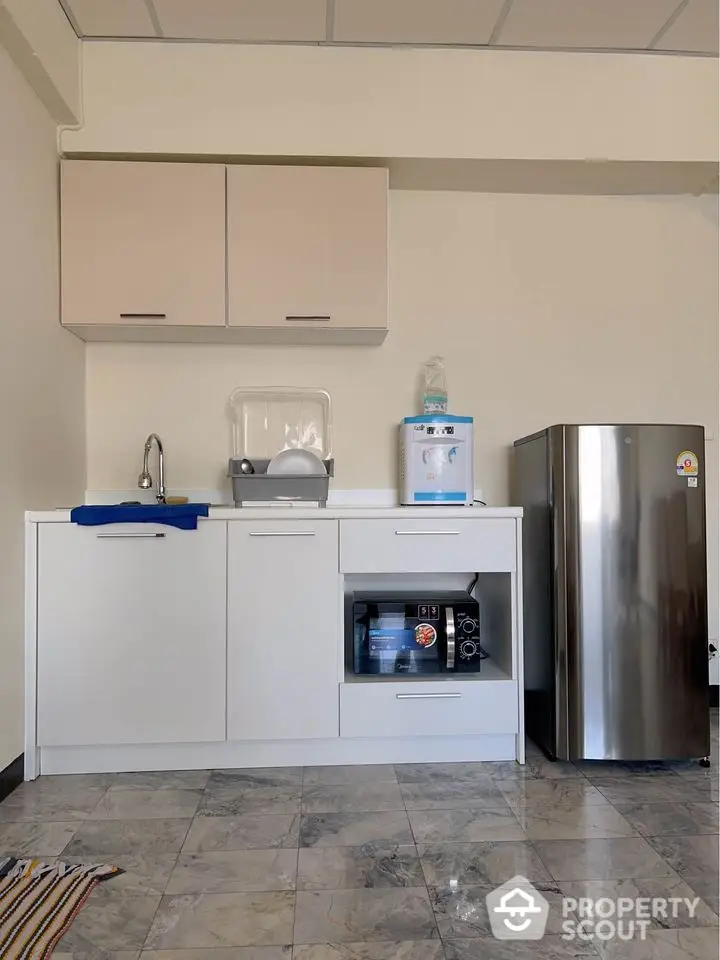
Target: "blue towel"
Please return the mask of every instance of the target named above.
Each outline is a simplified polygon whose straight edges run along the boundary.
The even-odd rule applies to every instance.
[[[148,505],[88,505],[72,508],[70,516],[71,521],[80,525],[94,526],[116,523],[158,523],[186,530],[196,530],[198,517],[207,517],[209,513],[209,504],[187,504],[181,505],[168,505],[164,504]]]

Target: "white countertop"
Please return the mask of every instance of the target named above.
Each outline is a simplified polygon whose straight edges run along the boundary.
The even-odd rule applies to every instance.
[[[368,506],[332,506],[325,508],[310,505],[278,504],[271,506],[246,506],[239,508],[228,506],[211,507],[208,519],[225,521],[264,520],[289,518],[301,520],[370,519],[423,519],[516,518],[522,517],[523,512],[521,507],[505,506],[501,507],[467,506],[438,506],[430,505],[421,507],[405,506],[388,507]],[[28,511],[25,516],[27,521],[37,523],[70,523],[70,508],[61,508],[54,510]]]

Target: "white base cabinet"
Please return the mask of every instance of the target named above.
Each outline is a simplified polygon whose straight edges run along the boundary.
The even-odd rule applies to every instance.
[[[39,774],[259,766],[524,759],[522,616],[521,511],[511,508],[364,509],[215,509],[191,532],[149,523],[80,528],[59,511],[27,516],[26,775],[30,780]],[[354,589],[462,589],[477,572],[476,592],[481,614],[481,642],[489,656],[478,676],[356,677],[346,667],[346,605]]]
[[[517,686],[512,680],[488,681],[471,679],[447,680],[442,681],[366,682],[346,683],[341,686],[341,736],[346,737],[411,737],[479,735],[501,735],[518,732]]]
[[[225,739],[225,706],[226,523],[201,523],[194,533],[154,524],[139,524],[81,527],[71,524],[40,524],[38,536],[37,641],[37,741],[40,746],[133,744],[214,741]]]
[[[340,581],[338,566],[338,526],[336,521],[248,521],[228,524],[228,740],[295,740],[339,736],[338,637],[341,622]]]

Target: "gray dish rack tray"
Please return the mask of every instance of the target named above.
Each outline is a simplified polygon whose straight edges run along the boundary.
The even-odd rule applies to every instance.
[[[281,501],[288,502],[317,502],[320,507],[326,508],[329,490],[329,480],[334,474],[334,458],[323,460],[328,474],[319,476],[301,475],[267,475],[267,468],[271,459],[250,459],[255,472],[251,474],[243,473],[240,468],[243,457],[233,457],[229,460],[227,476],[231,479],[234,505],[241,508],[245,502]]]

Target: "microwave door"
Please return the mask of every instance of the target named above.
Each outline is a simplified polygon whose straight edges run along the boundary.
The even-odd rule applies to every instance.
[[[446,633],[446,646],[447,650],[446,657],[446,669],[450,671],[455,669],[456,640],[455,635],[455,620],[454,609],[451,607],[445,607]]]

